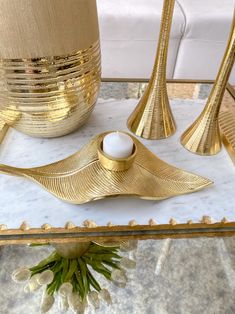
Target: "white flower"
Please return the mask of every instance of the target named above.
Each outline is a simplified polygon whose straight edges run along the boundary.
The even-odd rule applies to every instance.
[[[109,292],[107,289],[102,289],[99,293],[100,298],[104,300],[108,305],[112,304],[112,300]]]
[[[79,294],[75,293],[71,293],[68,297],[68,303],[71,310],[75,313],[84,313],[84,306],[82,302],[81,297],[80,298]]]
[[[68,298],[63,296],[60,296],[59,299],[59,306],[58,304],[59,309],[63,311],[67,311],[69,307],[68,300]]]
[[[12,274],[12,279],[16,282],[23,282],[29,280],[31,273],[31,271],[27,268],[18,268],[20,269],[16,269]]]
[[[95,291],[90,291],[88,295],[88,300],[90,303],[95,309],[99,309],[100,305],[100,302],[98,293]]]
[[[51,295],[47,294],[47,293],[45,290],[42,297],[41,306],[41,313],[47,313],[52,307],[54,303],[54,297]]]
[[[96,228],[97,226],[97,224],[92,220],[87,219],[87,221],[86,219],[83,223],[84,227],[91,228]]]
[[[112,281],[113,279],[114,284],[118,285],[120,287],[124,288],[126,285],[127,279],[125,271],[123,269],[119,270],[120,269],[116,269],[112,271],[111,276]]]
[[[38,282],[38,278],[40,274],[35,274],[37,275],[32,276],[29,281],[27,285],[25,286],[24,291],[28,293],[31,292],[33,292],[37,290],[41,287]]]
[[[59,295],[63,297],[67,297],[72,293],[73,289],[73,287],[71,283],[70,282],[67,282],[63,283],[60,287],[58,291]]]
[[[27,284],[24,288],[24,292],[26,293],[30,293],[31,292],[29,284]]]
[[[51,283],[53,281],[54,277],[54,273],[50,270],[48,270],[50,269],[46,270],[39,274],[38,278],[37,278],[39,285],[47,285]]]
[[[136,240],[131,240],[121,243],[120,249],[122,250],[120,251],[131,251],[136,250],[138,245],[138,241]]]
[[[133,260],[126,257],[124,257],[120,260],[119,264],[120,266],[125,268],[128,269],[134,269],[136,266],[136,262]]]

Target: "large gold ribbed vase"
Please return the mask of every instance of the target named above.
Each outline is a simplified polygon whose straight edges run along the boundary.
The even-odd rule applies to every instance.
[[[0,20],[1,24],[0,31],[0,119],[20,131],[33,136],[46,137],[53,137],[65,135],[75,130],[83,124],[89,116],[97,99],[100,83],[100,56],[99,35],[96,0],[12,0],[8,1],[0,0]]]
[[[194,153],[201,155],[213,155],[218,153],[221,149],[221,138],[219,124],[219,113],[223,97],[230,74],[233,67],[234,62],[235,58],[235,15],[234,15],[229,38],[225,53],[216,79],[204,109],[197,119],[194,122],[183,134],[181,137],[181,142],[184,147],[188,150]]]
[[[175,132],[176,128],[173,116],[171,110],[167,93],[166,78],[166,70],[168,46],[169,42],[175,0],[164,0],[160,30],[156,57],[151,77],[147,87],[142,97],[137,106],[127,121],[127,126],[132,132],[141,137],[148,139],[160,139],[167,138]]]

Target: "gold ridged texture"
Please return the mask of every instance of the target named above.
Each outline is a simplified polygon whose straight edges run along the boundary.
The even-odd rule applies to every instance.
[[[40,167],[25,169],[13,167],[0,164],[0,172],[6,174],[22,176],[32,180],[40,185],[55,196],[69,203],[80,204],[99,199],[117,196],[127,196],[138,197],[143,199],[160,200],[179,195],[196,191],[213,183],[210,180],[174,167],[161,160],[152,153],[140,142],[134,136],[132,138],[137,148],[137,152],[136,157],[131,167],[125,171],[110,171],[103,167],[98,158],[98,149],[101,140],[108,132],[97,136],[78,152],[71,156],[58,162]]]
[[[22,132],[32,136],[45,137],[55,137],[67,134],[79,128],[87,120],[93,109],[99,92],[101,70],[100,63],[100,49],[99,40],[87,49],[81,50],[69,55],[63,56],[47,57],[32,59],[15,59],[11,60],[3,59],[0,60],[0,118],[9,125]]]
[[[7,132],[8,128],[7,124],[1,120],[0,121],[0,144],[1,144]]]
[[[223,143],[231,158],[235,166],[235,117],[234,113],[227,111],[221,111],[219,115],[219,119],[220,131],[221,129]]]
[[[181,144],[188,150],[194,153],[201,155],[213,155],[218,153],[221,149],[221,137],[219,127],[219,123],[218,118],[222,100],[230,74],[233,67],[235,56],[235,13],[234,15],[231,30],[228,42],[224,56],[218,73],[210,95],[203,111],[190,127],[182,134],[181,139]]]
[[[147,87],[142,97],[134,111],[130,116],[127,122],[127,125],[130,130],[137,135],[146,139],[161,139],[166,138],[175,133],[176,127],[170,106],[167,92],[166,79],[166,72],[167,56],[169,40],[173,14],[175,0],[165,0],[163,6],[161,25],[159,36],[157,52],[151,77]]]

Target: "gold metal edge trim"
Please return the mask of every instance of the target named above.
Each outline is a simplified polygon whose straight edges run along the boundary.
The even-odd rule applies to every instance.
[[[57,228],[51,227],[47,229],[43,228],[33,228],[25,230],[19,229],[8,229],[0,230],[0,245],[12,244],[45,243],[54,243],[83,242],[95,240],[98,241],[115,241],[137,239],[135,240],[158,239],[171,238],[175,239],[184,238],[192,238],[205,236],[208,237],[224,237],[235,236],[235,222],[195,223],[191,223],[152,225],[137,225],[129,226],[131,225],[119,226],[105,226],[90,228],[76,226],[72,229],[64,228]]]

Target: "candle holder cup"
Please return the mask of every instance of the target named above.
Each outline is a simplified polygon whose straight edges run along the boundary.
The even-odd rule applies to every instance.
[[[105,136],[111,132],[106,132],[95,137],[86,145],[81,150],[65,159],[54,163],[39,167],[26,169],[13,167],[0,164],[0,173],[15,175],[25,177],[39,184],[56,197],[73,204],[80,204],[100,199],[119,196],[128,196],[151,200],[160,200],[179,195],[196,191],[213,183],[210,180],[177,168],[168,164],[160,159],[146,148],[142,143],[132,136],[131,137],[134,143],[133,150],[131,156],[123,159],[115,159],[105,154],[102,149],[102,143]]]
[[[103,138],[105,137],[102,137],[98,146],[98,154],[99,160],[103,167],[108,170],[113,171],[124,171],[129,169],[133,163],[136,157],[137,152],[137,148],[135,144],[133,144],[133,149],[132,153],[129,157],[125,158],[114,158],[106,154],[103,150]]]

